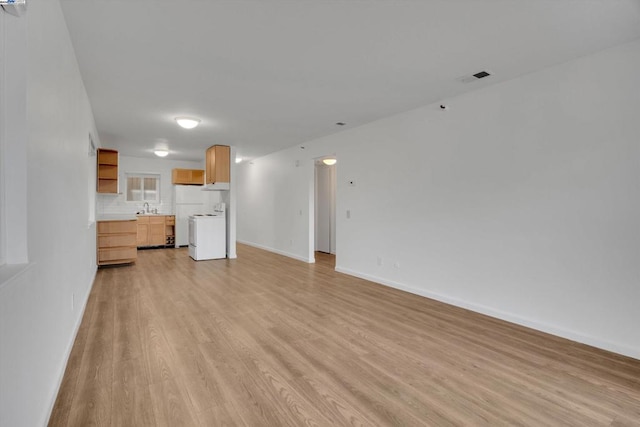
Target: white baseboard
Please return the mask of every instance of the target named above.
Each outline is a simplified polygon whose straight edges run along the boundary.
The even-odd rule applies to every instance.
[[[58,375],[57,384],[55,388],[55,392],[50,403],[47,418],[47,423],[49,422],[58,395],[60,390],[66,369],[76,338],[84,316],[85,311],[91,291],[95,282],[95,278],[97,273],[97,267],[94,267],[90,285],[83,299],[83,304],[82,306],[75,324],[72,338],[68,344],[62,368]]]
[[[315,259],[311,259],[299,256],[299,255],[280,250],[255,243],[241,240],[237,240],[237,243],[239,243],[254,247],[261,249],[281,255],[296,259],[308,263],[315,263]]]
[[[421,289],[416,288],[397,282],[338,266],[334,269],[338,272],[370,281],[393,288],[435,300],[516,324],[577,342],[637,359],[640,359],[640,351],[639,349],[615,343],[561,328],[538,321],[518,316],[512,313],[505,312],[481,305]]]

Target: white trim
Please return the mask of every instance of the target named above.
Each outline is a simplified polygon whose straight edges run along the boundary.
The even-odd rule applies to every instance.
[[[237,243],[245,244],[246,245],[271,252],[288,257],[308,263],[315,263],[315,258],[310,258],[312,259],[307,258],[291,253],[283,251],[251,242],[239,240],[237,240]]]
[[[24,264],[9,264],[0,266],[0,291],[31,268],[34,263],[28,263]]]
[[[90,286],[83,299],[83,304],[76,321],[71,339],[67,346],[63,363],[61,369],[58,374],[58,378],[56,382],[55,392],[53,394],[49,406],[47,414],[47,424],[51,417],[57,397],[59,393],[72,350],[76,340],[78,332],[83,320],[85,311],[95,280],[97,272],[97,267],[94,268]]]
[[[398,282],[388,280],[353,270],[344,267],[336,266],[334,271],[377,283],[386,286],[435,300],[512,323],[547,333],[573,341],[602,349],[640,360],[640,349],[603,340],[577,332],[556,327],[555,326],[519,316],[512,313],[505,312],[456,298],[415,288]]]

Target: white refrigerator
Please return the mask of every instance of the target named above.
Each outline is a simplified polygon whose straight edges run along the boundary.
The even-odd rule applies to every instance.
[[[211,214],[214,210],[214,204],[219,202],[220,197],[219,192],[207,191],[203,191],[203,186],[187,185],[174,185],[174,193],[173,195],[175,219],[175,247],[189,246],[189,216],[200,214]]]

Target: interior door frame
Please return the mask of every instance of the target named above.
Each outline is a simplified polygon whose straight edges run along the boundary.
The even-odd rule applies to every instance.
[[[309,258],[310,262],[315,262],[316,240],[316,221],[317,179],[316,170],[319,162],[328,157],[338,158],[335,155],[330,153],[313,159],[313,164],[312,178],[310,187],[309,232]],[[337,181],[337,162],[335,165],[326,167],[332,168],[331,184],[332,188],[333,204],[331,213],[333,226],[330,231],[331,232],[330,243],[330,253],[337,256],[338,249],[337,246],[338,237],[337,228],[337,200],[338,196]]]

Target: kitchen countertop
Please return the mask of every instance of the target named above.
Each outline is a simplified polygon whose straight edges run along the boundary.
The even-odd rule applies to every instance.
[[[140,216],[173,216],[174,214],[157,213],[157,214],[152,213],[146,214],[137,214],[134,213],[130,214],[105,214],[97,216],[97,221],[125,221],[136,220]]]
[[[136,220],[137,218],[136,214],[103,214],[105,215],[100,215],[97,217],[97,221],[127,221]]]

